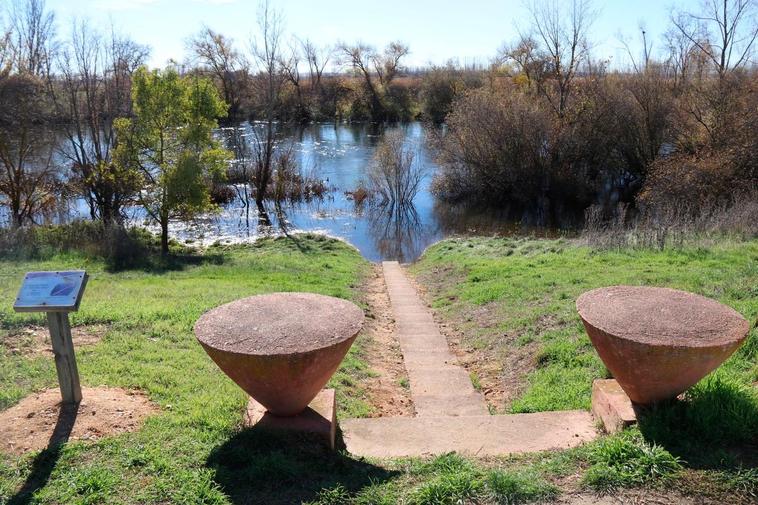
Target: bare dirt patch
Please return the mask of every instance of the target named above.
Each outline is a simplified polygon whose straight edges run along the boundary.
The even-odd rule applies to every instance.
[[[10,331],[0,340],[0,344],[12,355],[32,356],[52,355],[52,347],[48,328],[39,326],[33,325]],[[105,325],[84,325],[72,328],[72,337],[75,348],[98,344],[109,328]]]
[[[493,302],[480,306],[473,307],[452,317],[433,308],[431,303],[434,298],[441,296],[461,280],[452,269],[440,269],[433,270],[432,275],[417,278],[406,271],[411,282],[432,313],[434,318],[459,362],[470,373],[476,374],[489,408],[502,413],[512,401],[520,395],[527,387],[527,376],[535,367],[538,346],[534,343],[517,344],[518,335],[502,334],[498,339],[497,346],[490,345],[480,348],[475,348],[470,344],[475,338],[471,328],[495,328],[499,321],[498,304]]]
[[[370,403],[374,406],[374,417],[404,416],[409,417],[414,416],[414,407],[408,387],[408,379],[398,341],[395,336],[395,322],[382,272],[381,266],[375,263],[362,289],[363,299],[368,306],[363,334],[368,337],[366,345],[366,359],[370,367],[378,376],[367,379],[367,390]]]
[[[559,496],[555,503],[563,505],[636,505],[711,505],[720,504],[725,502],[698,496],[699,497],[689,497],[673,491],[641,490],[625,490],[616,492],[611,495],[600,495],[584,493],[567,494]]]
[[[49,389],[29,396],[16,405],[0,413],[0,451],[16,454],[20,454],[32,450],[40,450],[52,445],[70,440],[94,441],[107,436],[137,430],[144,418],[157,411],[157,407],[141,393],[117,388],[99,387],[95,388],[82,388],[83,400],[77,407],[62,407],[59,389]]]

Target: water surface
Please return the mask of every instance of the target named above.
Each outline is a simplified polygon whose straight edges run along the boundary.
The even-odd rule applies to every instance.
[[[342,239],[353,245],[370,261],[386,260],[413,261],[430,245],[448,236],[458,234],[520,234],[526,231],[511,219],[485,212],[476,212],[439,202],[430,191],[431,181],[439,169],[427,144],[427,132],[422,124],[417,122],[402,125],[384,126],[368,124],[314,124],[290,130],[283,141],[292,146],[301,173],[324,181],[329,189],[323,199],[280,205],[268,204],[265,219],[259,215],[254,204],[248,206],[239,198],[223,206],[218,213],[206,214],[188,222],[173,221],[169,228],[170,235],[179,241],[190,244],[209,245],[219,242],[226,244],[250,242],[260,237],[300,232],[316,232]],[[357,206],[349,194],[366,179],[366,168],[371,163],[377,144],[385,133],[392,130],[401,130],[407,146],[416,151],[416,162],[425,173],[424,181],[411,206],[400,210],[369,203]],[[55,216],[47,216],[46,221],[57,223],[89,218],[89,213],[83,199],[67,201]],[[146,221],[144,212],[139,206],[125,209],[130,223],[147,226],[157,232],[156,224]],[[8,217],[0,210],[0,223]],[[218,135],[224,139],[224,129]]]

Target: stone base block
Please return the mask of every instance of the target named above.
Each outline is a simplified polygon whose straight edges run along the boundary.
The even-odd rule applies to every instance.
[[[615,379],[598,379],[593,382],[591,403],[593,415],[602,422],[605,429],[608,433],[616,433],[637,422],[637,409]]]
[[[259,427],[267,429],[280,430],[301,433],[312,434],[324,439],[331,449],[335,449],[336,421],[336,402],[334,389],[324,389],[316,396],[302,413],[291,417],[281,417],[270,414],[262,405],[252,398],[249,400],[243,423],[245,427]]]

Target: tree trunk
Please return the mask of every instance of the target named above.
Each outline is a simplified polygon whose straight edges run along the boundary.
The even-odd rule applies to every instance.
[[[11,202],[11,210],[12,226],[15,230],[21,227],[23,223],[21,222],[23,221],[20,209],[20,205],[19,202],[15,200]]]
[[[161,252],[162,256],[167,256],[169,252],[168,239],[168,219],[161,219]]]

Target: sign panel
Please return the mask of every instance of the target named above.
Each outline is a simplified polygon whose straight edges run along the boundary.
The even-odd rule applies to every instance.
[[[14,311],[19,312],[66,312],[78,310],[88,277],[85,271],[53,271],[49,272],[27,272],[14,304]]]

